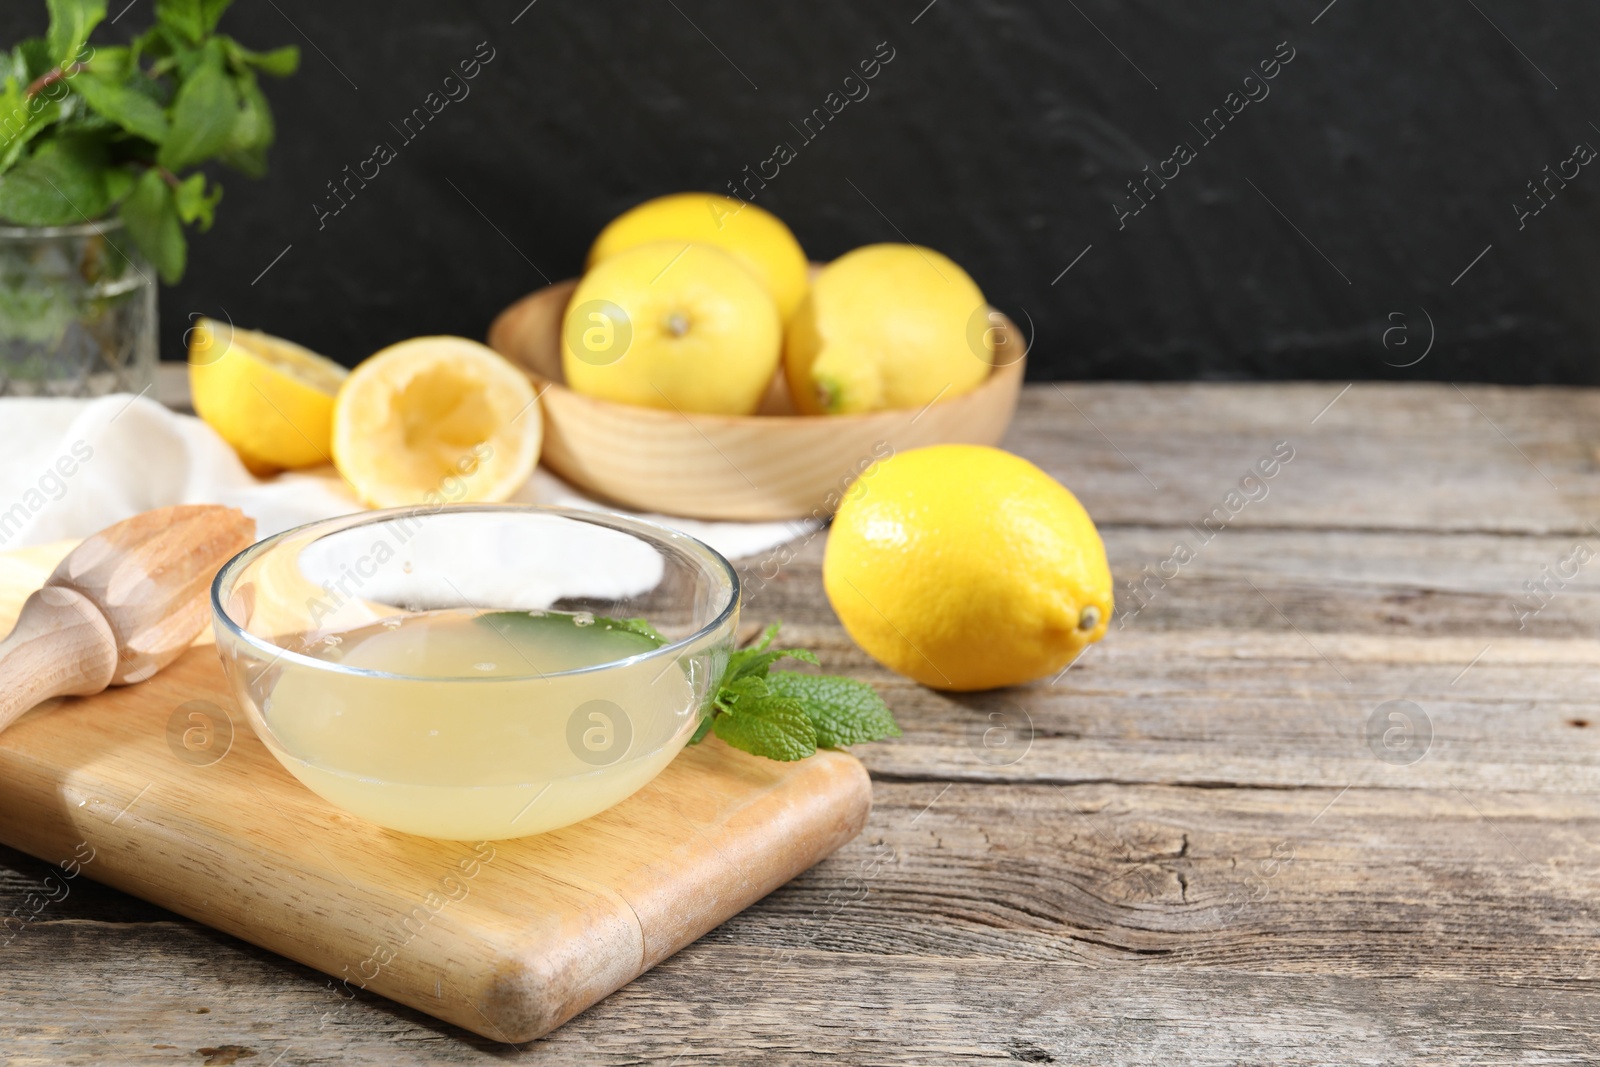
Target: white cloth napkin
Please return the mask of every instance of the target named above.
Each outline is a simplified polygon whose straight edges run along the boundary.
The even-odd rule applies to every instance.
[[[307,522],[363,510],[344,482],[330,469],[284,474],[262,481],[249,474],[231,448],[201,419],[173,412],[153,400],[123,394],[91,399],[0,398],[0,551],[85,536],[139,512],[182,503],[216,503],[237,507],[256,520],[258,536],[264,537]],[[731,559],[756,555],[813,529],[812,521],[759,523],[713,522],[627,512],[674,528],[699,539]],[[519,502],[619,511],[594,501],[541,468],[513,498]]]

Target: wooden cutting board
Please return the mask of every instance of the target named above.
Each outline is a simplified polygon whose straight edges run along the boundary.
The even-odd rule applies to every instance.
[[[42,704],[0,735],[0,841],[64,868],[60,879],[87,876],[324,971],[342,993],[363,987],[495,1040],[517,1042],[541,1036],[819,861],[860,832],[870,808],[870,781],[858,760],[836,751],[788,765],[750,757],[713,739],[680,755],[656,780],[621,805],[571,828],[531,838],[478,844],[429,840],[387,831],[336,810],[297,782],[268,754],[236,707],[208,634],[177,662],[144,684]],[[0,634],[70,545],[61,544],[0,555]]]

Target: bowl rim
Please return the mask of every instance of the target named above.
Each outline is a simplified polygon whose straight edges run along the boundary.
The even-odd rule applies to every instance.
[[[541,399],[548,393],[557,395],[564,403],[583,403],[599,409],[620,410],[642,422],[663,425],[686,421],[691,425],[741,429],[760,427],[779,431],[820,425],[865,427],[896,424],[914,409],[902,408],[847,413],[811,415],[800,413],[739,415],[681,411],[626,404],[580,393],[560,379],[546,375],[493,343],[517,318],[516,312],[535,301],[553,299],[556,291],[565,288],[575,289],[581,276],[554,281],[518,298],[495,315],[487,332],[485,343],[542,388]],[[1013,379],[1019,387],[1025,377],[1027,361],[1031,351],[1033,338],[1025,338],[1014,320],[990,303],[990,312],[1000,315],[1008,331],[1025,340],[1023,354],[1005,363],[992,363],[990,371],[974,388],[943,401],[944,406],[975,402],[978,395],[1009,387]],[[922,410],[940,401],[936,399]]]
[[[392,680],[461,683],[512,683],[593,673],[641,663],[655,657],[673,657],[722,628],[739,609],[743,589],[738,573],[726,557],[695,537],[659,523],[601,509],[572,508],[555,505],[474,503],[446,505],[417,505],[353,513],[308,522],[259,540],[232,557],[219,569],[211,584],[209,599],[213,623],[235,639],[271,656],[273,664],[284,661],[345,675]],[[553,515],[634,535],[658,548],[665,544],[698,558],[710,573],[721,573],[727,581],[728,599],[712,620],[684,638],[632,656],[582,668],[524,674],[484,676],[440,676],[381,671],[334,663],[291,650],[244,630],[221,604],[225,583],[229,588],[246,566],[288,539],[325,526],[329,534],[411,515],[424,519],[438,515],[480,512]]]

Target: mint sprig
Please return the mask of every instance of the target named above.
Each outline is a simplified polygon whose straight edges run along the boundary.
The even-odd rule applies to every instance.
[[[187,261],[186,227],[209,230],[223,188],[199,166],[215,161],[254,178],[262,176],[276,129],[257,75],[288,76],[298,67],[299,53],[294,45],[257,53],[214,31],[231,0],[154,0],[154,24],[126,45],[90,45],[89,36],[106,19],[107,0],[46,0],[51,19],[46,37],[26,40],[0,53],[0,220],[34,226],[75,224],[120,214],[133,241],[170,285],[183,276]]]
[[[813,653],[803,649],[774,649],[770,647],[782,624],[769,625],[757,645],[732,653],[705,718],[689,744],[699,743],[710,731],[730,745],[755,755],[779,761],[795,761],[812,755],[820,748],[834,748],[901,735],[889,708],[869,685],[846,678],[770,669],[780,659],[791,658],[812,664],[819,662]]]

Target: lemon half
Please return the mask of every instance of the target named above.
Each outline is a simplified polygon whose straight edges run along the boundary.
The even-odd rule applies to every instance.
[[[313,466],[330,462],[331,428],[335,396],[349,372],[340,365],[287,340],[203,318],[190,332],[189,371],[192,401],[196,413],[225,439],[253,472],[263,476],[278,470]]]
[[[411,339],[385,348],[360,364],[340,388],[333,412],[332,451],[335,465],[365,503],[378,507],[431,504],[505,501],[527,481],[536,465],[542,440],[542,416],[529,378],[500,355],[476,342],[460,337],[434,336]]]

